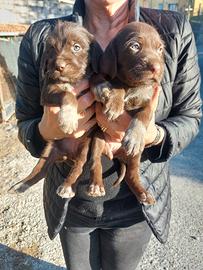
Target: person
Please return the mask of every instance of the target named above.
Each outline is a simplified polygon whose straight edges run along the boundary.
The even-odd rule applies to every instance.
[[[133,0],[76,0],[72,14],[61,19],[69,21],[82,22],[88,31],[93,34],[98,42],[104,50],[115,35],[129,22],[137,20],[151,24],[157,29],[165,43],[165,67],[164,76],[161,84],[162,88],[154,97],[152,104],[154,116],[149,126],[145,140],[146,145],[151,146],[144,149],[140,170],[143,184],[149,189],[156,199],[156,203],[150,206],[142,205],[138,202],[124,181],[117,188],[112,186],[119,172],[119,162],[102,156],[103,175],[106,191],[105,197],[92,198],[85,193],[89,183],[89,161],[85,164],[83,172],[77,187],[76,197],[69,199],[62,199],[56,193],[57,187],[62,183],[70,168],[67,163],[54,164],[49,171],[44,183],[44,206],[49,235],[52,240],[59,232],[67,269],[72,270],[100,270],[134,270],[138,264],[153,232],[161,243],[165,243],[168,236],[171,212],[171,195],[169,169],[169,160],[187,146],[198,133],[201,115],[200,82],[200,76],[197,61],[197,53],[191,28],[184,15],[174,12],[139,8],[137,1]],[[40,78],[39,69],[45,39],[57,19],[50,19],[37,22],[30,26],[21,43],[18,63],[19,69],[16,105],[16,116],[18,120],[19,136],[21,141],[33,156],[39,157],[49,139],[63,139],[64,147],[74,152],[77,148],[81,136],[88,130],[97,123],[104,128],[111,138],[108,143],[111,149],[119,148],[124,133],[130,121],[130,117],[126,112],[113,122],[108,122],[99,104],[94,105],[94,97],[89,90],[78,98],[79,107],[78,112],[80,116],[78,130],[67,137],[57,126],[58,107],[40,106]],[[74,90],[76,95],[89,88],[89,81],[83,80],[76,84]],[[160,131],[157,141],[157,125]]]

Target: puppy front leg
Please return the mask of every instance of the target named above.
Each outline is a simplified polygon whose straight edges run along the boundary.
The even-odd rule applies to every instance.
[[[132,119],[129,127],[126,132],[124,137],[122,141],[122,145],[125,149],[127,153],[127,155],[131,155],[134,156],[143,151],[145,146],[145,137],[147,130],[147,128],[151,120],[152,116],[152,112],[150,107],[149,104],[148,105],[141,110],[141,111],[136,114],[135,118]]]
[[[78,126],[78,112],[77,114],[78,103],[76,97],[72,92],[73,87],[70,84],[66,83],[62,83],[60,84],[50,84],[42,88],[41,101],[41,105],[55,106],[60,107],[60,110],[58,114],[58,122],[59,126],[64,133],[66,134],[70,134],[74,132],[77,128]]]
[[[64,97],[63,95],[62,104],[59,113],[58,117],[59,125],[62,131],[66,134],[70,134],[77,130],[78,126],[78,113],[77,111],[78,107],[78,103],[75,95],[69,92],[64,92]]]
[[[104,112],[107,116],[109,120],[114,120],[120,116],[124,111],[124,103],[125,91],[124,89],[119,87],[113,88],[113,85],[107,81],[105,79],[102,75],[96,75],[92,77],[91,82],[91,89],[94,95],[96,100],[104,104]]]
[[[109,98],[107,102],[104,107],[104,112],[107,116],[109,120],[114,120],[118,118],[124,111],[124,104],[125,90],[122,88],[114,88],[116,89],[112,89],[111,94],[110,92]]]
[[[105,79],[102,75],[98,74],[100,75],[93,75],[91,78],[90,84],[90,88],[95,97],[96,101],[103,103],[101,104],[106,104],[109,98],[109,97],[111,90],[112,87],[110,83],[107,81]]]
[[[141,152],[139,152],[136,156],[132,157],[129,157],[127,163],[127,170],[125,179],[128,185],[131,190],[135,195],[139,202],[152,205],[153,204],[155,203],[155,199],[154,198],[143,186],[141,182],[139,171],[140,165]]]
[[[151,100],[154,92],[153,85],[139,85],[139,86],[131,88],[128,88],[125,98],[125,110],[130,111],[142,108],[148,105],[148,104]]]

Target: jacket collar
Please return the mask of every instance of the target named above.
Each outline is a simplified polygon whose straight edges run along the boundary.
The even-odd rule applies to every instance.
[[[83,22],[83,19],[85,15],[85,5],[84,0],[76,0],[74,5],[73,8],[72,20],[75,22],[80,23],[82,26]],[[137,0],[137,4],[135,6],[135,1],[133,0],[129,0],[129,7],[130,13],[129,22],[135,21],[139,21],[140,11],[139,5],[139,1]]]

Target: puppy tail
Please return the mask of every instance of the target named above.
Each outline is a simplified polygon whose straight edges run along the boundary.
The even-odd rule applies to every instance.
[[[120,175],[118,179],[114,182],[113,186],[115,187],[119,185],[121,183],[125,176],[126,172],[126,165],[122,162],[120,162],[121,167],[120,170]]]
[[[36,165],[33,169],[31,173],[24,179],[18,182],[11,187],[8,191],[8,192],[15,193],[20,193],[25,192],[28,188],[32,186],[38,182],[46,176],[48,169],[56,160],[58,155],[57,154],[57,150],[53,147],[52,143],[49,143],[45,149],[45,150],[42,156]]]

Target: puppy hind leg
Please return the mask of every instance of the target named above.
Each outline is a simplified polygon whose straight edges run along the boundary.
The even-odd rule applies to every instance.
[[[154,198],[144,187],[141,182],[139,171],[140,165],[140,159],[141,155],[140,153],[134,157],[130,157],[128,158],[127,169],[126,177],[125,179],[128,185],[131,190],[135,195],[140,202],[146,204],[152,205],[155,203],[155,199]]]
[[[63,198],[71,198],[75,196],[76,183],[78,178],[82,173],[85,162],[86,164],[89,147],[91,141],[91,137],[87,137],[84,142],[78,150],[78,152],[74,163],[69,174],[65,180],[63,184],[58,187],[57,191],[56,191],[59,196]]]
[[[92,155],[91,158],[92,163],[91,168],[91,177],[90,182],[91,182],[87,192],[89,196],[96,197],[104,196],[105,194],[105,190],[102,177],[102,170],[101,157],[104,152],[105,154],[105,140],[103,139],[103,135],[99,132],[94,136],[91,152]]]

